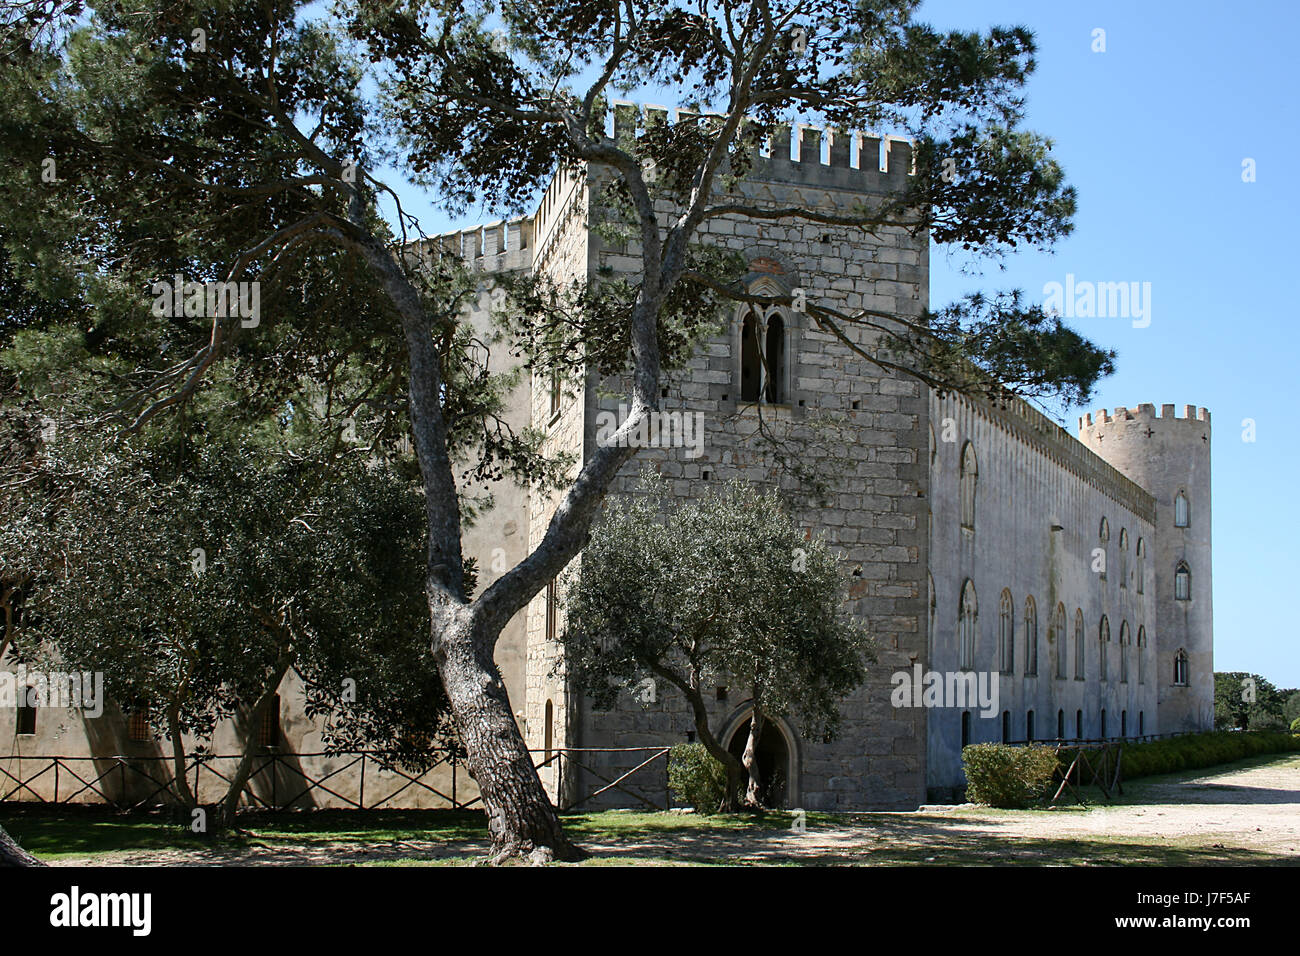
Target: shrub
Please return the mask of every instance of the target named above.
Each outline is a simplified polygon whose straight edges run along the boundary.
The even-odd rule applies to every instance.
[[[1025,808],[1043,796],[1050,786],[1056,765],[1056,756],[1052,748],[1044,746],[1011,746],[1003,744],[990,743],[967,746],[963,749],[962,756],[967,782],[967,799],[994,807],[1016,809]]]
[[[691,806],[699,813],[708,814],[718,812],[726,793],[726,771],[722,764],[709,754],[706,748],[700,742],[673,746],[669,754],[668,767],[668,785],[679,800]]]
[[[1141,743],[1124,744],[1122,750],[1122,780],[1152,775],[1205,768],[1260,754],[1300,751],[1300,737],[1285,732],[1218,731],[1182,736]],[[1060,752],[1061,769],[1065,771],[1078,751],[1073,748],[1063,748]]]
[[[1300,716],[1299,716],[1292,721],[1290,728],[1293,733],[1300,733]]]

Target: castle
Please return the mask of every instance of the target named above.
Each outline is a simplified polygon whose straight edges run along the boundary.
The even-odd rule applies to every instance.
[[[1209,729],[1213,726],[1213,629],[1211,599],[1210,415],[1204,408],[1142,405],[1084,416],[1076,438],[1018,398],[1005,403],[934,392],[914,378],[878,368],[851,346],[873,353],[883,332],[848,324],[844,342],[790,307],[737,307],[726,329],[662,382],[661,410],[699,414],[703,429],[700,446],[644,448],[619,475],[612,493],[631,493],[647,463],[685,500],[732,478],[789,487],[768,442],[790,443],[806,466],[825,466],[829,494],[796,510],[796,518],[843,556],[850,610],[865,622],[881,649],[865,683],[843,702],[841,732],[831,742],[801,739],[795,720],[777,719],[764,734],[760,756],[776,805],[814,809],[908,808],[956,796],[963,785],[961,747],[972,742],[1115,738]],[[556,636],[562,624],[562,593],[552,584],[505,628],[496,658],[521,725],[552,796],[566,803],[637,767],[649,749],[693,739],[693,722],[684,701],[666,686],[649,695],[630,689],[611,712],[597,709],[565,679]],[[861,309],[917,321],[928,304],[928,237],[890,226],[871,233],[791,219],[763,223],[725,216],[704,220],[700,238],[738,252],[750,265],[746,286],[758,294],[802,295],[846,313]],[[615,243],[594,232],[596,169],[584,176],[557,172],[533,216],[437,236],[423,250],[460,256],[483,274],[535,269],[565,283],[634,271],[640,260],[636,242]],[[749,204],[772,209],[798,203],[832,214],[899,189],[911,171],[907,141],[801,127],[795,137],[780,133],[736,188]],[[509,423],[544,430],[547,449],[583,460],[599,439],[597,424],[619,413],[620,383],[590,377],[581,382],[530,381],[519,386]],[[465,531],[465,553],[478,556],[483,588],[537,545],[559,500],[503,483],[490,488],[495,506]],[[745,687],[718,685],[707,690],[715,724],[733,750],[743,746],[748,717]],[[302,714],[292,676],[285,682],[278,736],[289,753],[318,750],[318,731]],[[74,725],[57,742],[42,732],[16,737],[0,714],[0,735],[33,759],[58,751],[98,752]],[[898,693],[934,673],[951,688],[966,674],[979,699],[927,707],[922,694]],[[351,771],[337,758],[303,758],[312,775],[338,774],[332,786],[346,790]],[[127,740],[123,727],[94,734],[98,747],[147,747]],[[637,111],[624,105],[614,111],[615,131],[635,134]],[[636,805],[624,790],[610,789],[594,805]],[[225,726],[212,749],[235,750],[240,731]],[[561,750],[582,750],[581,766],[552,757]],[[427,792],[411,792],[410,805],[429,805]],[[494,352],[489,361],[506,371],[510,359]]]

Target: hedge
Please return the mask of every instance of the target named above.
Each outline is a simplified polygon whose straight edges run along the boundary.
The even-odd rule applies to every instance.
[[[1284,732],[1244,731],[1220,731],[1186,735],[1139,743],[1122,743],[1122,780],[1210,767],[1239,760],[1254,755],[1300,751],[1300,736]],[[1059,754],[1061,770],[1066,770],[1077,754],[1077,748],[1062,748]]]

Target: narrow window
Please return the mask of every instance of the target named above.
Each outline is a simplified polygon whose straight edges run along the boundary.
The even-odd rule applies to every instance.
[[[1084,638],[1085,630],[1084,621],[1081,609],[1076,609],[1074,629],[1075,664],[1075,672],[1074,676],[1076,680],[1084,680],[1086,676],[1086,655]]]
[[[1190,521],[1189,503],[1186,494],[1180,491],[1176,494],[1174,505],[1174,522],[1176,527],[1189,527]]]
[[[1002,743],[1008,743],[1011,741],[1011,716],[1009,711],[1003,711],[1002,716]]]
[[[751,311],[746,313],[742,328],[741,361],[741,400],[745,402],[758,402],[762,380],[762,359],[759,345],[758,322],[755,312]]]
[[[1147,639],[1144,625],[1140,626],[1137,639],[1138,673],[1138,683],[1141,685],[1146,683],[1147,658],[1146,647],[1147,649]]]
[[[1027,596],[1024,613],[1025,630],[1025,676],[1036,676],[1038,659],[1037,624],[1036,604],[1032,596]]]
[[[959,644],[961,655],[961,667],[965,670],[973,670],[975,666],[976,647],[977,605],[974,583],[968,579],[963,588],[959,617]]]
[[[1055,675],[1057,679],[1062,680],[1066,679],[1068,666],[1066,618],[1065,611],[1063,604],[1058,604],[1054,614],[1050,641],[1055,657]]]
[[[551,369],[549,376],[549,408],[548,412],[549,420],[552,421],[559,415],[561,404],[561,378],[558,369]]]
[[[281,699],[279,694],[275,694],[264,712],[259,727],[258,742],[261,747],[272,747],[279,745],[281,733],[280,713]]]
[[[961,740],[963,749],[971,743],[971,715],[969,711],[963,711],[961,719]]]
[[[963,448],[961,462],[960,480],[961,526],[968,530],[973,531],[975,526],[975,510],[976,488],[978,477],[978,465],[972,442],[967,441]]]
[[[24,736],[36,735],[37,727],[37,708],[29,705],[33,700],[34,687],[28,686],[20,689],[20,694],[16,714],[16,734]]]
[[[1107,739],[1108,735],[1107,720],[1107,711],[1103,708],[1100,713],[1100,736],[1102,740]]]
[[[1065,717],[1063,709],[1058,709],[1057,722],[1057,729],[1056,736],[1058,740],[1065,738]]]
[[[1014,606],[1012,596],[1008,590],[1004,590],[1001,595],[999,612],[999,668],[1004,673],[1014,673]]]
[[[772,405],[784,402],[783,388],[784,368],[784,323],[780,315],[774,314],[768,317],[766,337],[765,367],[766,401]]]
[[[1174,674],[1173,683],[1178,686],[1188,686],[1189,682],[1189,660],[1188,656],[1184,650],[1180,649],[1177,653],[1174,660]]]
[[[1144,583],[1145,569],[1145,546],[1144,539],[1139,538],[1136,548],[1136,590],[1138,594],[1143,594],[1145,587]]]
[[[1026,740],[1030,742],[1034,741],[1035,737],[1035,714],[1033,710],[1029,710],[1026,714]]]
[[[1100,524],[1099,531],[1099,548],[1101,552],[1101,560],[1099,573],[1100,577],[1103,581],[1107,579],[1108,549],[1109,535],[1110,535],[1108,521],[1103,517]]]
[[[1122,709],[1121,716],[1120,738],[1124,738],[1127,737],[1127,711]]]
[[[548,764],[552,761],[553,739],[553,701],[549,699],[545,702],[544,715],[544,763]]]
[[[1084,739],[1084,733],[1083,712],[1081,709],[1076,711],[1076,739],[1080,740]]]
[[[1190,570],[1186,562],[1180,562],[1175,572],[1174,585],[1174,596],[1176,600],[1190,600]]]
[[[128,730],[130,740],[138,742],[151,740],[149,725],[149,713],[147,707],[139,707],[130,714]]]
[[[1145,736],[1144,723],[1144,711],[1139,711],[1138,736]]]
[[[1128,588],[1128,537],[1126,529],[1121,529],[1119,544],[1119,583],[1121,588]]]
[[[554,642],[558,635],[558,613],[556,587],[556,583],[553,578],[546,586],[545,635],[547,641]]]
[[[1127,621],[1123,621],[1121,625],[1120,638],[1120,683],[1128,683],[1129,677],[1129,655],[1130,633]]]
[[[1109,681],[1108,668],[1108,651],[1111,638],[1109,622],[1107,616],[1103,615],[1099,627],[1099,679],[1102,683]]]

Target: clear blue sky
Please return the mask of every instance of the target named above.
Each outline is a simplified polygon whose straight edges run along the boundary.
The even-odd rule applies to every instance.
[[[1290,0],[1266,2],[1059,3],[1036,0],[927,0],[918,17],[945,28],[984,29],[993,25],[1025,25],[1038,37],[1038,69],[1028,86],[1028,126],[1055,138],[1055,154],[1080,194],[1074,234],[1048,254],[1024,253],[970,275],[968,260],[932,250],[931,303],[938,307],[970,291],[1020,288],[1040,301],[1044,284],[1072,274],[1091,281],[1134,281],[1151,283],[1151,323],[1144,329],[1118,318],[1071,320],[1080,333],[1119,352],[1117,374],[1102,382],[1088,408],[1067,410],[1063,421],[1075,432],[1079,411],[1145,403],[1207,406],[1213,417],[1215,668],[1260,673],[1281,687],[1300,687],[1300,641],[1281,612],[1288,581],[1300,578],[1300,511],[1286,504],[1300,474],[1300,419],[1285,407],[1284,386],[1294,382],[1296,306],[1288,299],[1287,277],[1300,275],[1286,231],[1300,209],[1300,110],[1294,41],[1300,33],[1300,5]],[[399,190],[431,234],[456,226],[413,190]],[[1242,182],[1242,161],[1255,159],[1256,182]],[[1243,418],[1256,422],[1256,441],[1242,441]],[[1095,28],[1105,29],[1106,52],[1092,52]],[[642,99],[672,105],[671,95],[658,91]]]

